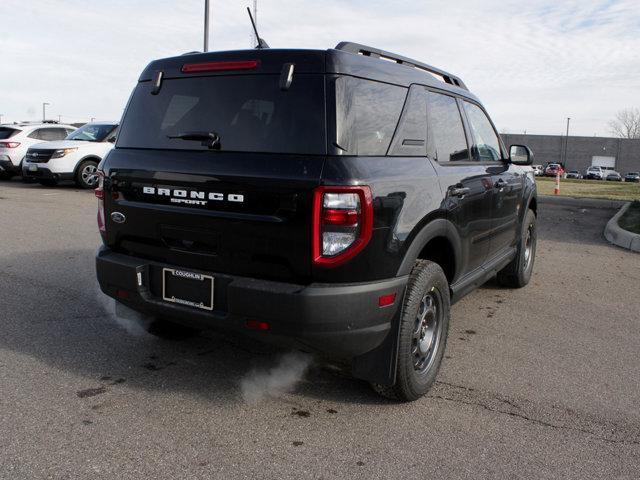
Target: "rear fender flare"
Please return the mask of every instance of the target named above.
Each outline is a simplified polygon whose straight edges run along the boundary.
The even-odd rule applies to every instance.
[[[455,227],[449,220],[442,218],[437,218],[430,221],[415,234],[410,242],[396,276],[409,275],[419,255],[429,241],[437,237],[443,237],[447,239],[451,245],[454,252],[455,273],[453,277],[454,281],[460,274],[462,247],[462,243]]]

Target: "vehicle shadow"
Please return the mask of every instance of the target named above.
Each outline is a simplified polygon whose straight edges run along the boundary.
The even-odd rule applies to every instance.
[[[8,349],[30,357],[78,378],[76,388],[68,394],[80,397],[123,387],[161,392],[171,391],[195,394],[218,406],[238,405],[245,402],[240,387],[242,380],[254,372],[266,372],[276,366],[286,351],[244,337],[208,332],[176,340],[166,340],[147,334],[135,324],[115,317],[112,302],[98,290],[94,270],[94,250],[66,250],[33,252],[27,255],[0,256],[0,297],[3,313],[3,333],[0,337],[0,349]],[[288,398],[306,397],[340,403],[381,404],[390,403],[375,394],[367,385],[316,360]],[[265,398],[283,396],[265,387]]]
[[[20,176],[16,176],[9,179],[0,179],[0,188],[13,188],[17,189],[22,188],[30,188],[45,191],[53,191],[57,189],[62,189],[65,191],[71,190],[92,192],[92,190],[79,188],[74,181],[70,180],[61,181],[61,182],[54,186],[48,186],[40,185],[37,180],[31,179],[23,180]]]

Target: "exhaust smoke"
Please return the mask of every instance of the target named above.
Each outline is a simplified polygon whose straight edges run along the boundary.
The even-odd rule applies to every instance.
[[[251,370],[240,382],[240,386],[243,398],[248,403],[256,403],[268,397],[278,397],[292,390],[302,378],[312,363],[312,356],[301,352],[290,352],[281,356],[273,367],[269,369]]]
[[[99,286],[96,283],[95,290],[95,296],[98,306],[109,319],[113,321],[122,328],[129,334],[133,336],[140,337],[149,335],[147,331],[150,324],[151,320],[147,318],[135,311],[117,302],[112,298],[106,295],[101,291]]]

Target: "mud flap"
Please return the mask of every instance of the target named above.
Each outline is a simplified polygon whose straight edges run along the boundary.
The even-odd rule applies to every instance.
[[[392,320],[392,324],[389,333],[383,342],[376,348],[364,354],[352,359],[351,372],[354,377],[360,379],[370,382],[388,386],[395,385],[398,350],[400,323],[402,316],[403,308],[398,308]],[[404,298],[405,290],[402,297],[402,307],[404,304]]]

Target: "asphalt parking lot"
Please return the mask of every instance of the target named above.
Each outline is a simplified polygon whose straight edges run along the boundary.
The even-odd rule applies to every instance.
[[[263,346],[209,334],[178,341],[161,340],[128,329],[114,320],[109,303],[100,298],[94,277],[93,256],[98,240],[93,193],[68,187],[51,188],[0,181],[0,478],[293,478],[638,478],[640,467],[640,289],[640,255],[607,245],[601,231],[615,210],[545,204],[540,206],[538,254],[532,283],[522,290],[510,291],[489,283],[454,306],[447,355],[435,388],[423,399],[411,404],[395,404],[379,398],[364,384],[314,363],[293,392],[247,403],[239,385],[253,371],[275,366],[283,353]]]

